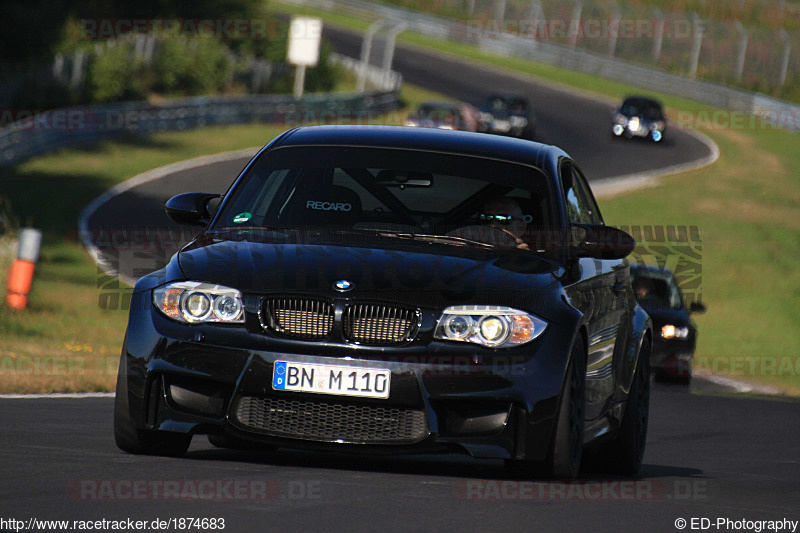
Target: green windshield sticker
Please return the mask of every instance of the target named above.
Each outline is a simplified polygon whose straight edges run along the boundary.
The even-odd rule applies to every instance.
[[[234,223],[243,223],[248,221],[252,218],[252,214],[248,212],[244,212],[235,216],[233,220]]]

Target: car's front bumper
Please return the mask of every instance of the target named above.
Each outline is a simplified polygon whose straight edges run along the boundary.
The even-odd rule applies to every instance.
[[[625,123],[614,123],[612,126],[612,135],[619,137],[624,136],[628,138],[636,137],[645,138],[649,138],[657,142],[663,140],[664,131],[660,129],[651,129],[648,124],[640,122],[631,122],[629,121]]]
[[[681,340],[674,339],[668,340],[658,339],[654,341],[651,359],[651,367],[655,370],[667,376],[679,378],[691,376],[695,344],[691,339]]]
[[[549,446],[569,351],[574,331],[551,323],[544,334],[526,347],[494,351],[459,343],[435,342],[431,345],[360,352],[357,347],[346,347],[337,355],[316,353],[315,343],[307,343],[308,351],[272,349],[266,337],[241,328],[179,325],[154,312],[146,292],[135,298],[121,364],[121,394],[126,394],[129,420],[134,428],[191,433],[225,434],[270,445],[325,449],[394,452],[460,450],[477,457],[544,459]],[[280,360],[391,369],[391,386],[388,400],[273,390],[272,383],[274,362]]]

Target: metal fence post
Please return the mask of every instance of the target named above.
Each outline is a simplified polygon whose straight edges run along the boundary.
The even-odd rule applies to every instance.
[[[396,44],[396,39],[399,33],[403,32],[407,28],[406,24],[401,22],[390,29],[387,35],[384,51],[383,61],[382,65],[383,69],[384,87],[388,87],[391,74],[391,67]]]
[[[784,43],[784,50],[782,63],[780,76],[779,81],[779,86],[783,86],[786,80],[787,76],[790,56],[792,45],[790,38],[788,34],[785,30],[780,30],[780,36]]]
[[[568,32],[569,42],[570,48],[575,48],[577,44],[578,38],[580,31],[580,21],[582,10],[582,4],[581,0],[576,0]]]
[[[77,50],[73,56],[72,71],[70,83],[70,88],[73,89],[77,88],[83,81],[83,69],[85,54],[83,50]]]
[[[609,32],[608,55],[614,58],[620,26],[620,21],[621,15],[619,6],[615,0],[611,5],[614,12],[613,17],[609,26]]]
[[[506,0],[495,0],[495,19],[502,28],[505,17],[506,5]]]
[[[704,30],[703,26],[703,22],[696,13],[692,13],[693,25],[694,30],[693,43],[690,59],[689,72],[689,77],[695,80],[697,72],[702,43]]]
[[[360,61],[361,63],[357,83],[357,91],[363,91],[366,84],[367,71],[369,67],[369,63],[371,52],[373,38],[375,34],[386,22],[384,19],[379,19],[372,23],[366,30],[362,44]]]
[[[53,77],[60,81],[62,79],[62,75],[64,67],[64,55],[60,53],[56,55],[53,65]]]
[[[533,0],[530,5],[527,16],[533,26],[532,30],[531,39],[535,41],[542,38],[546,38],[545,19],[540,0]]]
[[[654,16],[656,20],[653,52],[654,62],[657,64],[660,58],[663,43],[664,27],[665,22],[663,14],[660,9],[656,8],[654,10]]]
[[[737,60],[736,69],[736,77],[737,81],[741,81],[743,74],[744,67],[748,42],[748,33],[744,26],[738,21],[736,23],[736,28],[740,35],[740,40]]]

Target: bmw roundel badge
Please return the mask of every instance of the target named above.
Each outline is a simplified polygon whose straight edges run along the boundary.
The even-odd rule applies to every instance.
[[[334,283],[334,287],[337,291],[344,292],[351,290],[353,288],[353,284],[350,282],[346,280],[339,280]]]

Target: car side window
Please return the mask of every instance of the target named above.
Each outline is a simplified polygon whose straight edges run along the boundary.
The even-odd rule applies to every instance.
[[[564,195],[566,203],[567,215],[571,223],[588,224],[602,224],[603,222],[596,204],[589,188],[579,170],[570,162],[566,162],[562,164],[562,182],[564,189]]]
[[[680,290],[674,278],[670,277],[668,282],[669,288],[669,302],[670,308],[675,309],[680,309],[684,307],[682,299]]]
[[[575,187],[579,189],[584,199],[584,203],[593,224],[604,224],[604,222],[598,206],[586,179],[579,168],[573,165],[573,170],[575,177]]]

